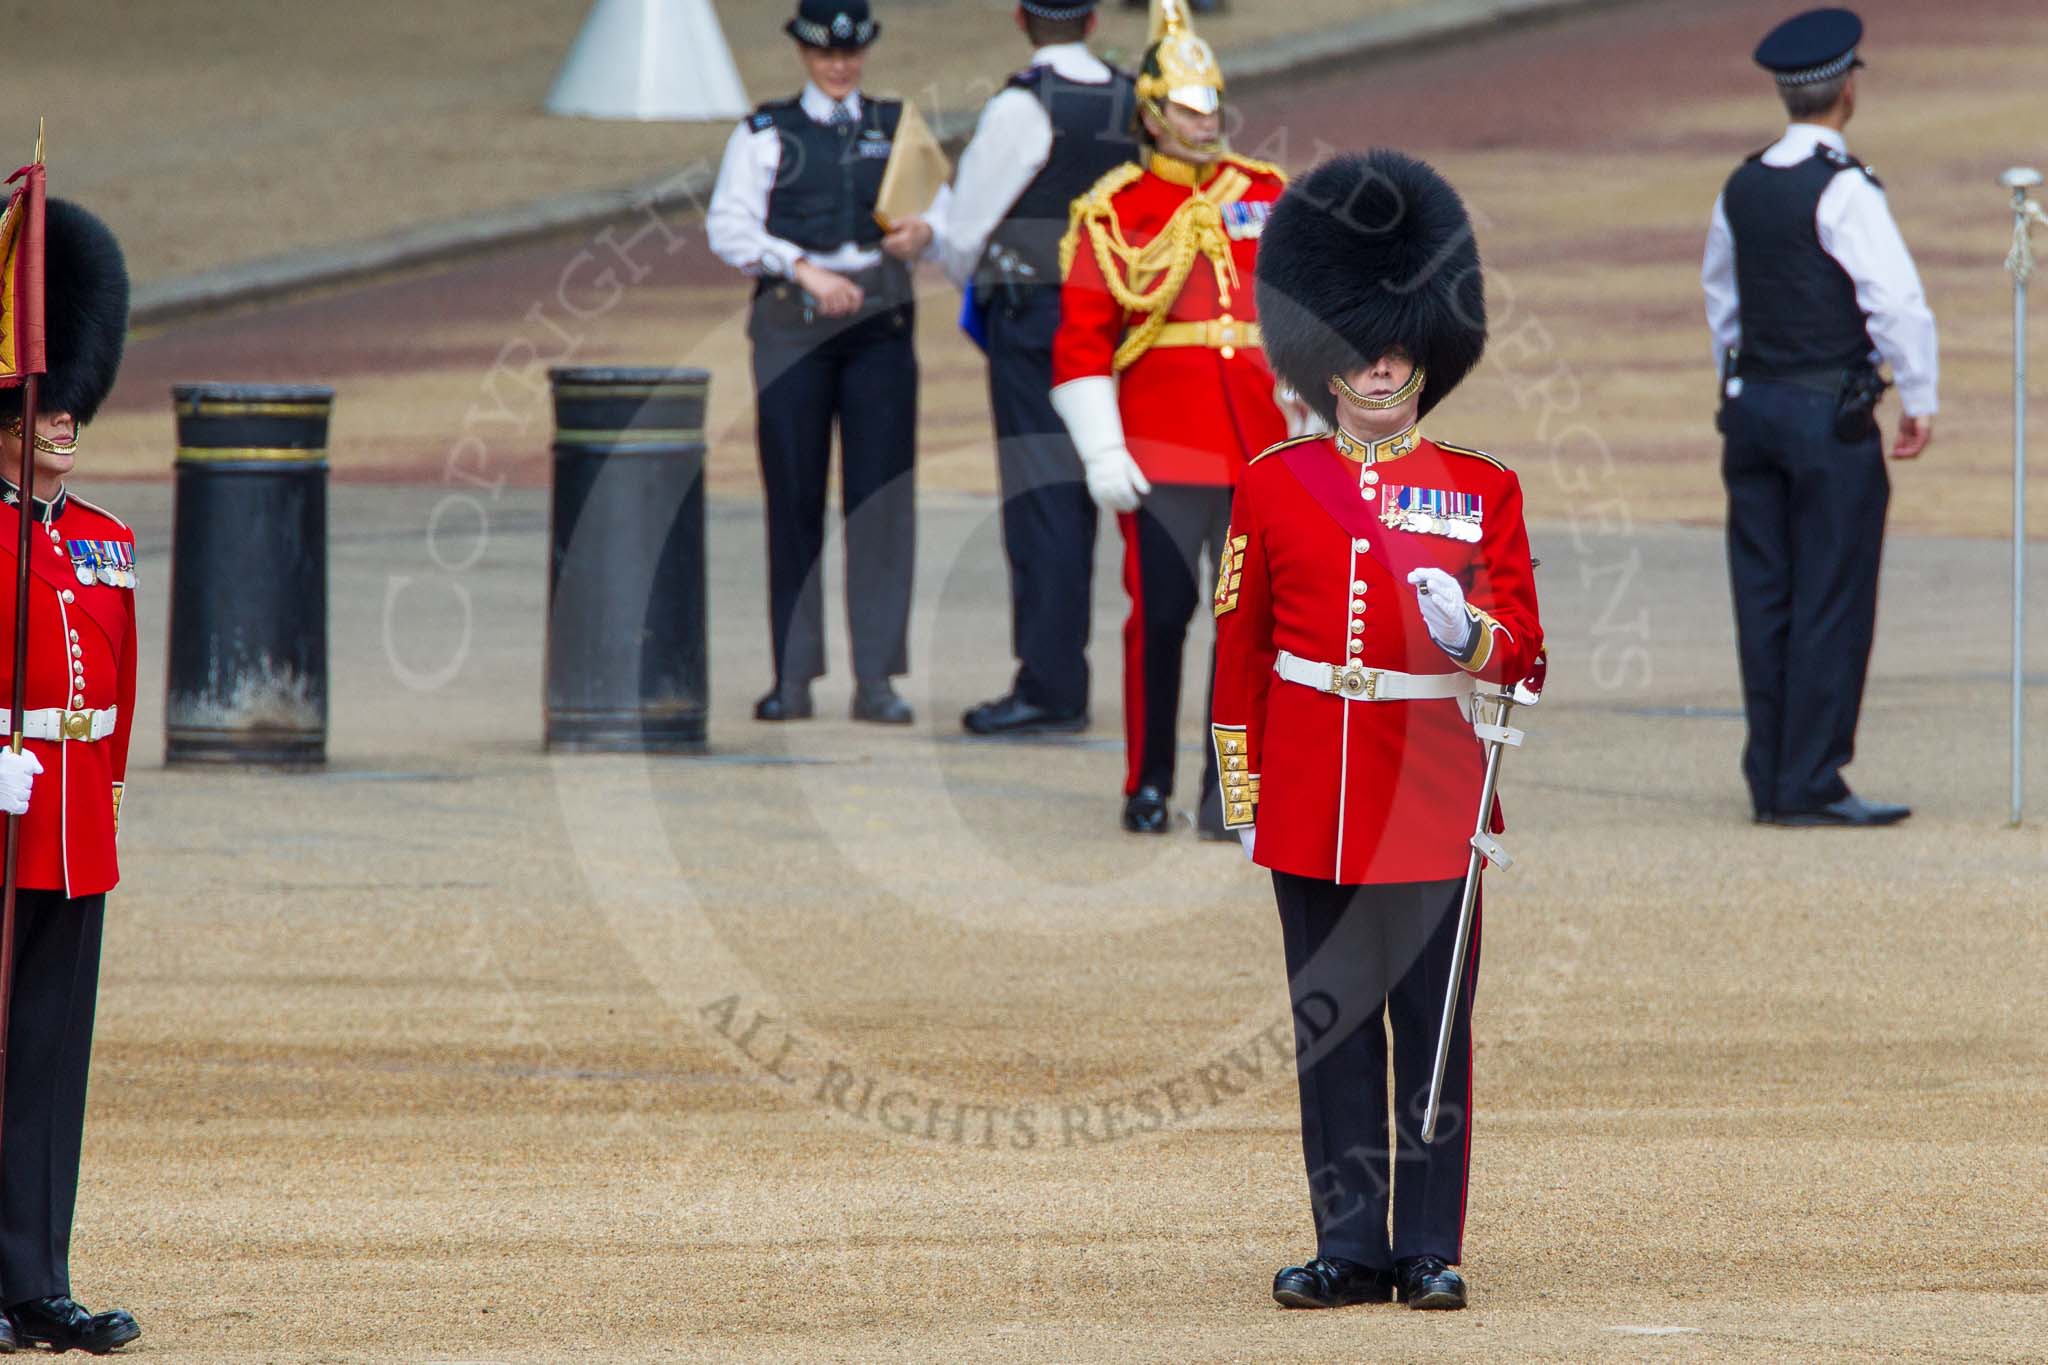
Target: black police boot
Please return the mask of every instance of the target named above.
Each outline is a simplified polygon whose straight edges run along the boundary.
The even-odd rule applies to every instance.
[[[58,1354],[74,1348],[91,1354],[104,1355],[138,1338],[142,1331],[132,1315],[121,1309],[93,1314],[66,1295],[27,1301],[8,1308],[21,1344],[48,1346]]]
[[[911,725],[915,719],[913,709],[895,692],[890,679],[860,681],[856,686],[851,707],[851,716],[853,720],[890,725]]]
[[[1391,1302],[1395,1293],[1392,1273],[1342,1259],[1317,1257],[1303,1265],[1286,1267],[1276,1274],[1272,1291],[1275,1301],[1285,1307],[1311,1309],[1344,1307],[1357,1304]]]
[[[20,1341],[10,1318],[4,1312],[0,1312],[0,1354],[14,1354],[20,1347]]]
[[[1903,805],[1869,802],[1851,793],[1842,799],[1816,810],[1780,812],[1775,815],[1775,824],[1787,827],[1879,827],[1894,824],[1911,816],[1910,808]]]
[[[1165,794],[1156,787],[1148,785],[1142,787],[1126,800],[1121,821],[1124,829],[1133,833],[1159,834],[1167,831],[1169,824],[1169,811]]]
[[[776,687],[759,699],[754,710],[754,717],[757,721],[778,722],[812,719],[814,712],[809,683],[778,683]]]
[[[1467,1291],[1462,1277],[1437,1256],[1421,1256],[1402,1260],[1396,1265],[1395,1276],[1399,1297],[1411,1310],[1461,1310],[1467,1306]]]
[[[1059,712],[1043,707],[1013,692],[973,707],[962,715],[962,726],[970,733],[990,736],[1059,733],[1078,733],[1087,729],[1090,720],[1086,712]]]

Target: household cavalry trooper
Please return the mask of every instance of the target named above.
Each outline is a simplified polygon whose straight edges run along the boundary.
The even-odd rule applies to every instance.
[[[1073,443],[1051,403],[1053,341],[1060,319],[1060,248],[1073,201],[1115,168],[1136,159],[1134,81],[1094,56],[1084,42],[1095,26],[1096,0],[1021,0],[1016,18],[1033,47],[1032,62],[986,104],[955,175],[943,261],[954,281],[968,288],[988,354],[990,395],[997,437],[1004,546],[1009,566],[1016,673],[1007,694],[968,710],[962,722],[969,732],[990,735],[1080,731],[1088,725],[1090,676],[1087,658],[1097,517]]]
[[[1772,73],[1790,122],[1782,138],[1746,159],[1731,175],[1713,209],[1702,269],[1708,321],[1723,368],[1723,473],[1728,495],[1727,541],[1748,732],[1742,762],[1756,822],[1789,826],[1881,826],[1906,818],[1909,807],[1859,798],[1841,775],[1851,761],[1874,633],[1880,564],[1890,485],[1875,408],[1885,386],[1876,363],[1888,361],[1904,408],[1890,456],[1913,460],[1932,440],[1939,366],[1936,324],[1876,174],[1848,152],[1843,131],[1855,112],[1862,23],[1850,10],[1824,8],[1799,15],[1775,28],[1756,49],[1755,60]]]
[[[758,448],[765,494],[774,685],[755,707],[759,721],[792,721],[813,716],[812,683],[826,671],[821,561],[834,426],[840,437],[847,604],[856,683],[851,708],[855,720],[909,725],[914,715],[892,684],[908,670],[907,634],[914,565],[915,523],[914,478],[918,385],[911,267],[931,250],[948,201],[944,190],[925,217],[910,219],[885,234],[873,215],[902,110],[901,102],[863,98],[860,87],[866,51],[881,31],[865,0],[804,0],[787,26],[808,78],[798,97],[762,105],[729,139],[707,214],[707,234],[714,253],[755,281],[751,315]]]
[[[1204,593],[1200,556],[1222,552],[1233,484],[1247,459],[1288,434],[1273,375],[1262,352],[1253,283],[1256,254],[1269,211],[1287,183],[1278,168],[1231,154],[1221,139],[1223,77],[1213,52],[1191,29],[1180,0],[1166,0],[1155,8],[1154,40],[1145,52],[1136,88],[1146,161],[1113,169],[1073,206],[1071,227],[1061,244],[1061,317],[1054,343],[1051,401],[1074,439],[1093,500],[1118,515],[1130,612],[1124,630],[1124,698],[1127,762],[1122,823],[1134,833],[1165,832],[1175,772],[1177,722],[1187,628]],[[1198,822],[1209,837],[1226,838],[1212,755],[1205,768]]]
[[[1311,1309],[1402,1298],[1411,1308],[1459,1308],[1470,1124],[1470,1012],[1479,943],[1476,921],[1466,957],[1454,962],[1461,895],[1483,787],[1485,756],[1472,724],[1475,681],[1518,683],[1532,672],[1543,642],[1518,479],[1495,458],[1423,437],[1417,427],[1478,362],[1485,343],[1485,294],[1471,223],[1455,191],[1427,164],[1385,150],[1328,161],[1305,177],[1273,210],[1259,259],[1257,288],[1267,355],[1280,377],[1311,402],[1333,432],[1287,442],[1255,459],[1240,480],[1214,603],[1218,629],[1213,742],[1224,777],[1228,824],[1273,879],[1295,1012],[1303,1143],[1318,1250],[1312,1259],[1279,1271],[1272,1292],[1280,1304]],[[1461,979],[1436,1138],[1420,1141],[1446,990],[1455,971]]]
[[[120,879],[116,839],[133,725],[137,678],[135,537],[125,523],[68,490],[79,439],[114,383],[127,331],[129,286],[120,246],[101,220],[74,204],[53,198],[45,207],[46,361],[34,430],[24,431],[21,389],[0,390],[0,558],[7,586],[0,604],[0,698],[11,698],[21,491],[16,484],[24,440],[34,446],[23,753],[0,750],[0,811],[20,817],[13,987],[8,1016],[4,1133],[0,1146],[0,1351],[36,1345],[103,1353],[139,1337],[141,1328],[126,1311],[90,1312],[71,1298],[69,1250],[77,1192],[106,897]]]

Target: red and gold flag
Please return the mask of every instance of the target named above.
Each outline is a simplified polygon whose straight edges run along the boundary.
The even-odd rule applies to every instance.
[[[39,138],[36,161],[12,174],[5,183],[17,185],[0,220],[0,388],[19,386],[28,375],[47,373],[44,285],[45,170]]]

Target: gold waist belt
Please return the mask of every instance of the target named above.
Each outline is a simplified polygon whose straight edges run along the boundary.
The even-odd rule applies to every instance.
[[[1156,347],[1202,347],[1219,350],[1224,359],[1232,358],[1239,347],[1259,348],[1263,343],[1259,322],[1233,319],[1226,317],[1201,322],[1185,321],[1164,323],[1152,345]]]

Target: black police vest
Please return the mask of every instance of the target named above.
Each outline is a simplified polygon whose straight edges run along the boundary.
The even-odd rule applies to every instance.
[[[838,127],[813,121],[796,99],[765,104],[751,117],[749,126],[759,132],[774,127],[781,141],[781,154],[764,224],[770,234],[821,255],[849,243],[874,248],[884,235],[873,213],[901,115],[901,102],[863,99],[860,119]]]
[[[1134,79],[1112,68],[1109,80],[1097,84],[1071,80],[1042,65],[1011,76],[1006,88],[1025,90],[1039,100],[1051,124],[1053,140],[1047,161],[991,235],[990,248],[1009,250],[1047,284],[1059,284],[1058,246],[1068,227],[1070,204],[1116,166],[1139,159],[1134,133],[1136,100]],[[981,277],[994,278],[985,254]]]
[[[1755,378],[1836,370],[1865,364],[1873,348],[1851,276],[1822,248],[1815,215],[1822,195],[1840,173],[1870,174],[1855,159],[1824,145],[1812,156],[1790,167],[1770,167],[1754,154],[1730,176],[1722,203],[1733,237],[1741,332],[1741,373]]]

